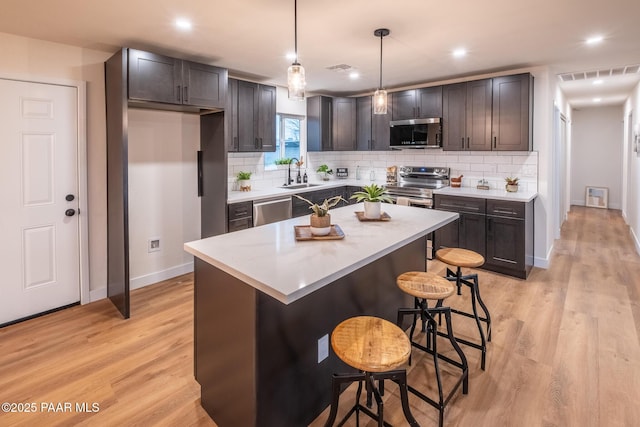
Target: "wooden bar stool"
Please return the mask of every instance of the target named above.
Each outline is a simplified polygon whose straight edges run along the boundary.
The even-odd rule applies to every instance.
[[[481,363],[481,369],[485,371],[486,355],[486,342],[491,340],[491,320],[489,312],[480,295],[478,279],[478,274],[473,274],[463,275],[461,268],[475,268],[484,264],[484,257],[476,252],[470,250],[459,248],[443,248],[436,251],[436,258],[448,265],[456,267],[455,273],[448,266],[446,272],[446,279],[455,282],[458,290],[458,295],[461,295],[461,286],[466,284],[471,290],[471,299],[473,314],[459,310],[451,309],[451,312],[475,319],[479,332],[481,343],[479,344],[459,338],[456,338],[458,342],[472,347],[481,350],[482,354]],[[478,314],[477,304],[479,304],[484,313],[484,317],[480,317]],[[487,339],[485,335],[481,322],[485,322],[487,326]]]
[[[331,335],[331,344],[335,353],[344,363],[360,371],[360,373],[346,374],[334,374],[332,380],[332,398],[330,414],[325,427],[332,426],[336,418],[342,384],[350,384],[358,380],[359,385],[356,394],[356,403],[345,416],[338,425],[342,426],[352,414],[356,412],[356,422],[359,426],[359,415],[360,411],[378,421],[378,427],[389,426],[384,420],[384,408],[380,390],[375,386],[375,381],[391,380],[397,383],[400,389],[402,408],[409,425],[419,427],[419,425],[410,412],[405,369],[397,369],[408,361],[411,350],[409,339],[399,327],[390,322],[380,318],[367,316],[360,316],[347,319],[340,323],[333,331]],[[364,381],[367,394],[367,407],[360,404],[360,398]],[[371,404],[370,397],[372,393],[375,397],[378,413],[374,413],[370,410]]]
[[[462,383],[463,394],[468,394],[468,365],[466,357],[455,339],[452,328],[450,308],[441,306],[428,307],[428,301],[439,303],[455,293],[456,289],[453,283],[435,273],[416,271],[402,273],[397,279],[397,285],[404,292],[414,297],[415,301],[414,309],[402,308],[398,311],[398,325],[402,324],[403,317],[407,315],[413,315],[413,322],[409,336],[412,346],[431,354],[433,358],[438,388],[438,400],[433,400],[410,385],[408,385],[408,390],[439,410],[439,426],[443,427],[444,411],[445,407]],[[461,369],[461,375],[449,393],[445,396],[444,394],[438,358]],[[438,353],[437,348],[437,335],[447,336],[458,356],[461,361],[457,361]],[[413,338],[416,327],[418,315],[421,319],[423,324],[423,330],[426,334],[426,346],[415,342]],[[446,334],[438,331],[438,324],[434,318],[433,314],[444,315],[446,322]]]

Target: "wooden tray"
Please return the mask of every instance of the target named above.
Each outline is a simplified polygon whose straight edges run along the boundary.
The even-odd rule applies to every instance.
[[[364,212],[362,211],[356,211],[355,213],[360,221],[389,221],[391,218],[386,212],[382,212],[380,218],[374,219],[372,219],[364,217]]]
[[[313,235],[311,232],[309,225],[294,225],[295,232],[295,236],[296,240],[300,241],[313,240],[333,240],[342,239],[346,236],[338,224],[332,224],[331,229],[328,235],[321,236]]]

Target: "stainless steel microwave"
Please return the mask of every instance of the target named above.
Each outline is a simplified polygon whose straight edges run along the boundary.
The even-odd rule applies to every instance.
[[[442,118],[427,118],[423,119],[417,119],[390,121],[390,147],[393,149],[410,148],[438,148],[442,147]]]

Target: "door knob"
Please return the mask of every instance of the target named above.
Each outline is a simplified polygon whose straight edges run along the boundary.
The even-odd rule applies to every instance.
[[[73,194],[68,194],[67,196],[66,194],[65,200],[68,201],[73,201],[75,198]]]
[[[74,209],[68,209],[65,211],[65,215],[69,217],[74,216],[76,212]]]

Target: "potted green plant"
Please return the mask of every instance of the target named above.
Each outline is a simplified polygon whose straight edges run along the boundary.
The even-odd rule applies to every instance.
[[[292,159],[290,158],[279,158],[281,159],[276,159],[274,163],[275,163],[276,166],[280,165],[284,165],[287,166],[291,163]]]
[[[518,184],[519,178],[515,177],[515,178],[508,177],[506,178],[505,179],[506,183],[505,188],[507,192],[517,192],[518,190]]]
[[[368,219],[379,219],[381,216],[381,203],[392,203],[393,199],[388,194],[387,190],[384,186],[380,186],[374,183],[362,187],[362,190],[355,193],[349,198],[354,199],[358,202],[364,201],[364,217]]]
[[[252,174],[251,172],[239,171],[236,176],[240,191],[251,191],[251,183],[250,179]]]
[[[333,170],[329,168],[326,164],[322,164],[317,168],[316,172],[322,175],[322,180],[327,181],[329,180],[329,175],[333,174]]]
[[[329,209],[335,206],[341,201],[348,203],[345,199],[340,196],[335,196],[325,200],[320,204],[314,203],[305,198],[295,194],[294,196],[306,202],[310,205],[310,208],[313,212],[310,217],[310,230],[313,235],[328,235],[331,229],[331,215],[328,213]]]

